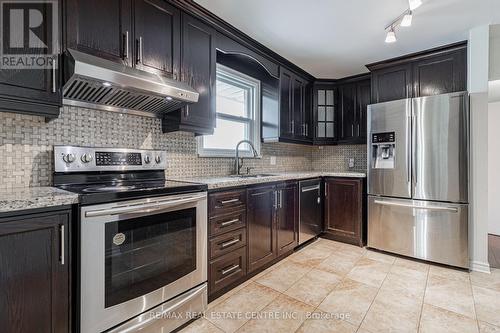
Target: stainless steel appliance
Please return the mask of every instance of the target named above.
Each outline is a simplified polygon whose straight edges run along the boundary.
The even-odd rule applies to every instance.
[[[310,180],[304,180],[299,182],[299,199],[300,203],[299,208],[299,245],[317,236],[321,233],[323,228],[322,221],[321,183],[321,179],[312,179]]]
[[[126,112],[149,116],[159,116],[166,112],[177,110],[187,104],[198,102],[199,93],[184,83],[162,76],[144,71],[74,50],[68,49],[65,55],[65,83],[63,89],[64,104],[74,105],[111,111]]]
[[[54,149],[55,167],[54,181],[56,186],[80,194],[78,233],[79,245],[79,278],[79,327],[81,333],[109,332],[170,332],[207,308],[207,194],[205,185],[164,180],[166,162],[165,153],[161,151],[60,146]]]
[[[467,92],[455,93],[387,102],[368,106],[368,246],[382,250],[455,266],[469,267],[468,248],[468,174],[469,152],[469,113]]]

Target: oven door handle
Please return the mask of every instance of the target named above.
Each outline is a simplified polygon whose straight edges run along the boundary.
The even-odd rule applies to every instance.
[[[88,211],[85,213],[85,217],[97,217],[114,215],[125,214],[136,214],[149,213],[161,210],[179,205],[198,201],[206,197],[204,193],[203,195],[191,196],[179,199],[170,199],[159,201],[147,203],[132,205],[118,207],[107,209]]]

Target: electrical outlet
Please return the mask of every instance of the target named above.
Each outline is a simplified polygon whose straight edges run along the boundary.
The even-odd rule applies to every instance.
[[[270,165],[276,165],[276,156],[270,156]]]
[[[355,159],[353,158],[348,158],[348,165],[349,169],[350,169],[354,168],[355,164]]]

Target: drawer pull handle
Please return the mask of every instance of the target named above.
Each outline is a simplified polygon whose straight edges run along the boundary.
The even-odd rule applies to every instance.
[[[223,205],[237,202],[240,200],[237,198],[234,199],[226,200],[222,200],[221,203]]]
[[[220,248],[225,248],[229,246],[233,245],[241,241],[240,240],[238,237],[238,239],[234,239],[230,241],[225,242],[220,245],[222,247]]]
[[[239,222],[239,219],[235,219],[227,221],[221,223],[221,225],[220,223],[221,227],[225,227],[233,224]]]
[[[225,275],[230,273],[236,270],[241,266],[238,265],[234,265],[230,267],[225,269],[222,269],[221,273],[223,274],[221,275]]]

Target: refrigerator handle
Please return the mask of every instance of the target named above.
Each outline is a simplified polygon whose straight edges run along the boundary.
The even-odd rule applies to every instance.
[[[417,129],[418,124],[417,123],[415,114],[415,110],[412,105],[412,117],[411,121],[412,125],[411,130],[412,136],[411,140],[412,144],[411,148],[412,164],[412,181],[414,188],[417,181],[417,155],[418,157],[417,150],[417,133],[418,127]]]
[[[411,143],[412,139],[411,135],[412,131],[412,119],[411,110],[410,108],[410,112],[407,111],[407,115],[406,119],[407,125],[406,123],[407,133],[406,137],[407,159],[407,171],[406,169],[407,177],[407,181],[410,185],[411,181],[411,166],[412,162],[411,155],[412,150],[411,149]]]
[[[409,208],[426,210],[443,211],[448,211],[456,213],[458,212],[458,209],[454,207],[436,206],[429,205],[427,206],[421,206],[417,205],[395,202],[376,200],[373,202],[376,204],[388,206],[393,206]]]

